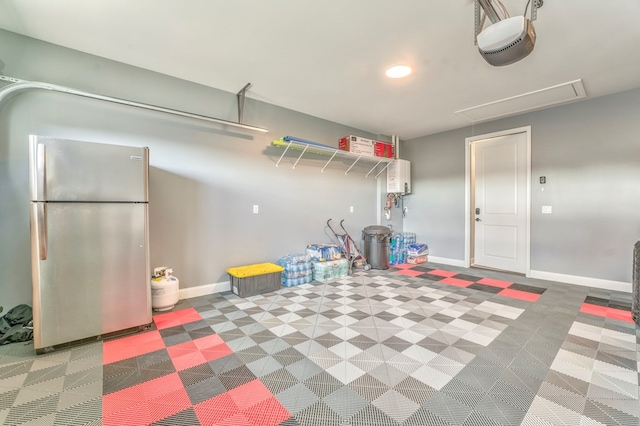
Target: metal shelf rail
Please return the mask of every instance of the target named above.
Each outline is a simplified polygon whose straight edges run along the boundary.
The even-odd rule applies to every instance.
[[[376,178],[385,170],[394,159],[393,158],[375,157],[353,153],[315,142],[291,136],[284,136],[282,139],[272,141],[272,146],[284,147],[285,149],[276,164],[277,168],[289,149],[303,150],[293,165],[294,169],[305,153],[311,153],[329,155],[331,156],[324,166],[321,170],[322,173],[326,168],[337,155],[347,158],[352,158],[354,161],[345,173],[346,176],[360,160],[368,162],[374,162],[376,163],[365,176],[367,177],[372,174],[380,164],[386,163],[384,167],[375,175]]]

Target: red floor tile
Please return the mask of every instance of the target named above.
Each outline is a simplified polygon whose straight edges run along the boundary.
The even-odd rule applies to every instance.
[[[212,335],[168,347],[167,351],[176,370],[180,371],[229,355],[233,352],[218,335]]]
[[[198,312],[193,308],[185,309],[173,312],[169,312],[164,314],[154,315],[153,318],[155,324],[158,330],[164,329],[197,321],[201,320],[202,318]]]
[[[274,396],[269,398],[244,411],[244,415],[250,420],[252,426],[274,426],[279,424],[291,417],[291,413],[286,410]]]
[[[257,379],[228,391],[228,394],[232,399],[238,408],[243,411],[273,396],[269,390],[264,385],[261,381]]]
[[[521,300],[533,302],[537,301],[540,296],[539,294],[531,293],[513,289],[506,288],[498,293],[500,295]]]
[[[198,349],[201,350],[214,347],[225,343],[219,335],[215,334],[204,337],[193,340],[193,342]]]
[[[634,322],[630,311],[626,311],[613,308],[607,308],[606,318],[610,318],[615,319],[632,323]]]
[[[227,392],[215,397],[194,405],[194,410],[198,419],[202,425],[215,425],[219,424],[226,419],[236,415],[240,413],[238,408]]]
[[[131,388],[127,388],[120,391],[109,394],[103,396],[102,407],[102,412],[103,418],[112,416],[117,413],[126,409],[142,404],[146,402],[143,392],[132,386]]]
[[[198,348],[193,340],[167,347],[167,352],[171,358],[177,357],[198,351]]]
[[[480,280],[479,279],[478,283],[495,287],[504,288],[506,288],[513,284],[512,282],[508,282],[489,278],[484,278]]]
[[[127,337],[111,341],[104,342],[103,347],[103,364],[108,364],[148,353],[161,349],[165,347],[163,340],[158,331],[154,330],[149,332],[142,333]]]
[[[242,413],[238,413],[216,423],[215,426],[253,426],[253,424],[250,419],[249,419]]]
[[[102,421],[102,426],[138,426],[149,425],[151,422],[151,413],[149,412],[149,408],[146,403],[141,403],[134,406],[130,406],[121,410],[108,415],[103,414]]]
[[[414,277],[419,276],[424,274],[424,272],[416,270],[406,269],[402,269],[398,271],[395,273],[402,275]]]
[[[146,425],[179,412],[191,406],[190,400],[177,373],[173,373],[162,377],[103,396],[102,403],[102,417],[104,425]]]
[[[171,360],[174,366],[177,371],[182,371],[192,367],[206,363],[207,361],[205,357],[200,351],[189,353],[175,357],[171,356]]]
[[[201,352],[207,362],[215,360],[234,353],[229,346],[224,343],[223,344],[217,345],[210,348],[203,349]]]
[[[456,272],[441,270],[436,269],[429,272],[429,274],[434,275],[445,277],[451,277],[458,274],[457,272]]]
[[[603,306],[592,304],[587,303],[583,303],[583,304],[580,309],[580,312],[586,313],[599,316],[606,317],[607,310],[608,308]]]
[[[598,305],[586,303],[583,303],[580,309],[580,312],[599,316],[623,321],[632,323],[634,322],[630,311],[620,310],[621,309],[610,308]]]
[[[147,401],[148,408],[151,421],[154,422],[173,415],[192,406],[191,401],[185,389],[180,389],[165,395],[161,398],[149,401]]]
[[[176,373],[170,373],[170,374],[148,381],[133,387],[138,387],[144,394],[146,400],[157,400],[165,397],[166,394],[178,390],[183,389],[183,384],[178,374]]]
[[[393,265],[393,268],[400,269],[410,269],[418,265],[414,264],[411,264],[403,263],[404,264],[399,264]]]
[[[464,280],[448,277],[437,282],[460,287],[467,287],[474,283],[471,281]]]

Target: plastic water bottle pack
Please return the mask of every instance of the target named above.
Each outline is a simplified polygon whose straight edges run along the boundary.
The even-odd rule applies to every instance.
[[[393,236],[390,241],[389,256],[389,264],[390,266],[407,263],[409,256],[409,252],[412,248],[415,249],[416,241],[416,234],[411,232],[404,232],[402,233],[398,233]]]

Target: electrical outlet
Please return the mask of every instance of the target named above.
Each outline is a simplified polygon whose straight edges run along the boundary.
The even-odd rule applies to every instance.
[[[254,214],[258,214],[259,212],[259,206],[257,205],[253,205],[253,212]]]
[[[552,212],[552,206],[542,206],[542,214],[551,214]]]
[[[354,212],[354,206],[350,206],[349,212],[352,213]]]

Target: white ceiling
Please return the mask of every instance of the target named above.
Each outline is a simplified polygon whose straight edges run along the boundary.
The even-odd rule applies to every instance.
[[[0,0],[0,28],[85,52],[236,93],[248,82],[253,83],[246,96],[375,133],[409,139],[471,124],[457,111],[582,78],[588,98],[640,87],[640,0],[545,0],[535,22],[537,41],[533,53],[519,62],[505,67],[492,67],[483,60],[474,45],[474,0],[129,0]],[[388,80],[383,74],[387,66],[400,62],[413,64],[416,73],[404,80]],[[523,14],[527,0],[502,0],[512,16]]]

